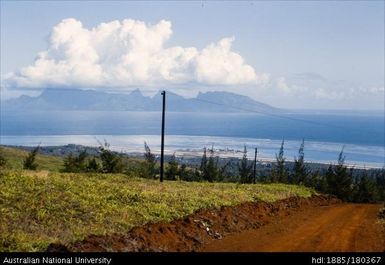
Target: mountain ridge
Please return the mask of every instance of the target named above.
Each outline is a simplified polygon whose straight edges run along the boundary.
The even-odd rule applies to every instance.
[[[90,89],[86,90],[76,89],[45,89],[38,97],[24,96],[17,97],[3,102],[6,109],[11,110],[79,110],[112,111],[157,111],[161,110],[161,96],[159,92],[152,97],[144,96],[139,89],[135,89],[128,94],[118,93],[109,93]],[[183,112],[267,112],[272,113],[281,112],[282,110],[254,100],[248,97],[234,93],[221,91],[200,93],[194,98],[186,98],[167,90],[166,103],[166,108],[168,111]]]

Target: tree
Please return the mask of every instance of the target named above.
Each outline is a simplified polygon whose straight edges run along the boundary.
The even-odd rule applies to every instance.
[[[210,154],[209,158],[207,158],[207,151],[206,146],[203,150],[203,155],[202,157],[200,166],[199,171],[196,171],[196,179],[200,179],[206,181],[212,182],[217,180],[221,180],[222,174],[225,168],[219,168],[218,163],[219,165],[219,159],[218,157],[214,157],[214,150],[213,146],[212,148],[208,150]]]
[[[284,139],[281,144],[281,145],[278,156],[277,154],[276,157],[276,163],[272,171],[271,177],[271,181],[274,182],[288,183],[288,174],[285,163],[286,158],[284,156]]]
[[[326,181],[326,192],[330,194],[334,194],[334,196],[337,192],[337,189],[335,185],[336,183],[336,175],[332,164],[330,164],[327,170],[325,175]]]
[[[166,179],[171,180],[176,180],[177,177],[179,173],[179,165],[175,155],[175,153],[174,153],[171,158],[166,169],[165,175]]]
[[[32,170],[36,170],[37,166],[38,166],[36,162],[35,161],[36,156],[40,148],[40,145],[39,145],[33,149],[24,160],[23,163],[23,168],[26,169]]]
[[[378,170],[375,175],[376,183],[377,194],[378,198],[376,198],[380,201],[385,201],[385,168],[381,168],[383,169]]]
[[[307,169],[304,162],[304,139],[303,139],[300,147],[298,153],[298,158],[295,158],[293,172],[290,182],[296,184],[304,184],[306,180],[308,173]]]
[[[352,199],[351,197],[352,189],[352,172],[349,172],[345,164],[345,157],[343,153],[343,147],[338,157],[338,161],[337,165],[330,165],[327,171],[326,175],[327,189],[328,193],[335,195],[342,200],[348,201]]]
[[[187,166],[186,164],[182,164],[180,168],[178,173],[181,180],[185,180],[189,178],[188,169],[187,171]]]
[[[238,167],[239,174],[241,183],[250,183],[252,182],[251,175],[252,166],[254,166],[248,161],[247,156],[247,149],[246,144],[244,147],[243,156],[242,160],[239,162]]]
[[[205,146],[203,150],[203,155],[201,160],[200,169],[200,178],[204,179],[208,179],[208,173],[207,169],[208,163],[207,154],[207,150]]]
[[[203,175],[201,170],[197,168],[194,169],[193,177],[190,179],[188,180],[195,181],[202,181],[203,179]]]
[[[144,152],[145,160],[143,164],[143,169],[142,176],[148,178],[155,178],[156,174],[155,166],[156,164],[156,158],[154,154],[152,153],[150,148],[146,142],[144,142],[145,154]]]
[[[375,195],[376,197],[374,183],[370,180],[366,171],[364,171],[361,176],[357,178],[357,181],[355,186],[354,195],[354,199],[352,199],[356,202],[362,202],[367,203],[375,201]]]
[[[309,173],[308,177],[305,179],[304,184],[304,185],[308,187],[312,187],[321,192],[327,192],[327,183],[325,177],[321,174],[319,170],[316,170],[316,171]]]
[[[63,172],[77,172],[76,162],[76,158],[73,154],[72,151],[71,153],[67,155],[67,156],[64,160],[64,167]]]
[[[72,151],[64,160],[64,172],[71,172],[75,173],[84,172],[86,171],[86,160],[88,155],[87,154],[86,150],[84,150],[77,155],[73,155]]]
[[[0,148],[0,169],[5,168],[5,167],[7,163],[7,161],[2,151],[2,148]]]
[[[214,148],[212,147],[209,151],[210,155],[208,160],[206,170],[207,168],[207,174],[203,176],[203,179],[210,182],[213,182],[219,179],[221,175],[220,173],[220,169],[218,165],[219,159],[218,157],[214,157]]]
[[[100,158],[102,162],[102,172],[107,173],[119,173],[123,171],[123,162],[121,157],[116,153],[110,150],[110,145],[105,141],[104,145],[99,146],[99,150]]]
[[[98,162],[97,162],[95,157],[92,157],[94,158],[88,160],[88,163],[86,167],[86,171],[89,172],[99,172],[100,170],[100,166]]]
[[[75,155],[71,152],[64,160],[64,167],[63,172],[71,172],[75,173],[86,172],[96,172],[103,171],[100,166],[95,157],[92,157],[90,160],[86,150],[82,150],[78,155]]]

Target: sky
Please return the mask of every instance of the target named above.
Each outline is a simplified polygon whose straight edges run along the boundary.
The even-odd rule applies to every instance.
[[[138,88],[146,94],[152,94],[161,89],[166,89],[187,97],[194,97],[198,92],[217,91],[234,92],[277,107],[303,109],[384,109],[384,1],[272,1],[244,1],[240,2],[224,1],[146,1],[142,2],[128,1],[1,1],[1,99],[5,100],[22,94],[36,95],[46,88],[76,88],[126,92]]]

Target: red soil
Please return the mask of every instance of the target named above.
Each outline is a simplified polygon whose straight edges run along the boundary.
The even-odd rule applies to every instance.
[[[377,221],[378,212],[380,205],[370,204],[338,204],[324,207],[317,207],[306,209],[286,218],[276,219],[262,229],[254,229],[231,235],[220,241],[210,242],[202,248],[202,251],[230,251],[234,252],[247,251],[251,252],[255,251],[272,252],[331,252],[378,252],[385,251],[385,236],[383,228]]]
[[[381,251],[385,249],[383,232],[380,225],[376,222],[379,205],[363,204],[345,204],[334,198],[323,196],[314,196],[307,199],[295,197],[271,203],[260,202],[256,203],[245,203],[231,207],[225,206],[218,209],[203,209],[186,218],[168,223],[161,222],[134,228],[126,234],[114,234],[105,236],[91,235],[81,241],[68,246],[53,243],[47,251],[62,251],[66,250],[75,252],[132,251]]]

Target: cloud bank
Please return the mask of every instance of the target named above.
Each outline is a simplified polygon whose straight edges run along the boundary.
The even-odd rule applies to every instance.
[[[6,87],[25,88],[66,87],[91,87],[98,88],[140,86],[192,84],[215,85],[254,85],[266,82],[269,77],[265,74],[257,75],[253,67],[247,64],[240,54],[232,51],[232,44],[235,38],[224,38],[216,42],[211,43],[200,51],[194,47],[166,47],[165,45],[172,35],[171,22],[163,20],[154,25],[147,24],[141,21],[131,19],[102,23],[91,29],[85,28],[80,21],[70,18],[62,21],[53,28],[50,36],[48,49],[39,53],[36,59],[32,64],[7,75],[5,81]]]

